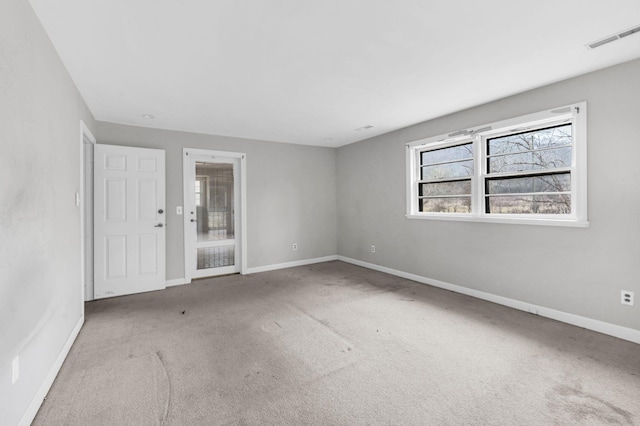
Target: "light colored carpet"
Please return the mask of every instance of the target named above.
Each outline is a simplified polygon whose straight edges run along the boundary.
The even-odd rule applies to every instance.
[[[362,425],[423,425],[640,424],[640,345],[338,261],[244,276],[235,275],[204,280],[166,290],[86,303],[86,322],[39,413],[34,425]]]

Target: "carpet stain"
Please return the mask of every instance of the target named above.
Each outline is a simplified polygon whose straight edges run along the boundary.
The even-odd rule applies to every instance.
[[[64,397],[49,398],[38,418],[34,421],[33,425],[122,425],[145,424],[166,425],[170,423],[169,416],[172,410],[172,390],[163,353],[156,350],[137,350],[128,347],[127,352],[102,350],[83,353],[77,367],[67,379],[73,392]],[[93,395],[94,403],[87,403],[85,395]]]
[[[167,424],[167,421],[171,404],[172,395],[171,382],[169,378],[164,359],[160,351],[155,351],[155,357],[156,357],[153,361],[154,370],[158,372],[167,383],[166,388],[166,396],[164,399],[164,404],[160,403],[162,407],[161,408],[162,414],[159,420],[159,424],[163,425]]]
[[[634,425],[634,418],[633,414],[606,401],[594,395],[582,391],[581,387],[575,388],[564,385],[560,385],[553,388],[553,392],[548,392],[546,396],[550,401],[548,405],[553,409],[554,408],[569,412],[576,420],[590,420],[595,421],[599,424],[623,424]]]

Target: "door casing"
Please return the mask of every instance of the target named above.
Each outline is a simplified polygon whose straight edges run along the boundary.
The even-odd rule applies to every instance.
[[[240,274],[245,274],[247,269],[247,240],[246,213],[247,209],[246,194],[246,154],[242,153],[188,148],[183,148],[183,207],[184,241],[184,268],[185,282],[189,283],[193,278],[192,266],[194,262],[195,245],[189,236],[193,228],[190,219],[188,212],[190,205],[189,191],[191,191],[190,164],[190,156],[200,156],[212,158],[218,158],[239,159],[239,169],[237,175],[239,179],[239,205],[236,207],[238,220],[235,230],[239,247]]]
[[[80,215],[80,244],[81,260],[80,264],[81,286],[81,303],[84,308],[84,301],[93,300],[93,199],[93,148],[96,143],[96,139],[86,124],[81,119],[80,124],[80,182],[78,195]]]

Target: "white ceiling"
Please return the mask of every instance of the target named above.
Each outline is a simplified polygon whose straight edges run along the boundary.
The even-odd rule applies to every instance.
[[[640,0],[483,0],[178,0],[29,0],[88,105],[97,120],[151,127],[320,146],[340,146],[573,76],[640,57],[640,33],[590,51],[584,45],[640,23]],[[353,130],[368,125],[375,126],[367,130]]]

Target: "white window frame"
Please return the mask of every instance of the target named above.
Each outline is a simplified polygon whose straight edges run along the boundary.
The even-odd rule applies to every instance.
[[[479,126],[419,140],[406,144],[407,180],[406,186],[407,194],[407,218],[414,219],[466,221],[518,224],[583,227],[589,226],[587,218],[587,108],[586,101],[565,106]],[[571,214],[520,214],[486,213],[484,206],[485,198],[485,180],[488,176],[486,156],[486,139],[539,128],[549,127],[566,122],[572,122],[572,160],[570,169],[571,177]],[[418,188],[420,176],[420,153],[426,149],[444,148],[469,142],[473,142],[474,164],[474,173],[471,179],[472,188],[471,201],[471,213],[420,212],[418,208]]]

